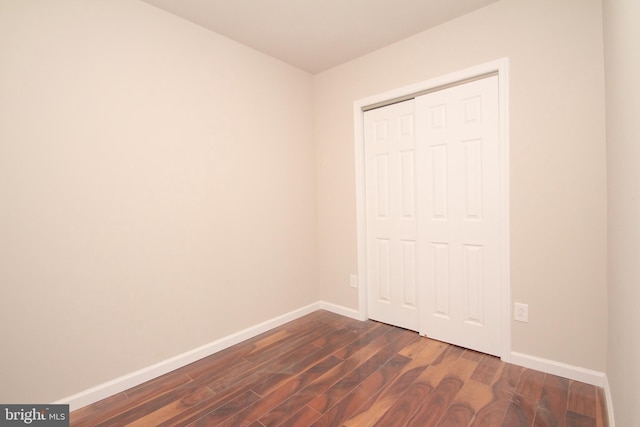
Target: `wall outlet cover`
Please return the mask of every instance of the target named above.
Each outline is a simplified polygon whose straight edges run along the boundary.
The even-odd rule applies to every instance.
[[[358,283],[357,276],[358,275],[352,274],[350,276],[350,287],[352,288],[356,288],[358,287]]]
[[[516,303],[514,305],[514,320],[521,322],[528,323],[528,304]]]

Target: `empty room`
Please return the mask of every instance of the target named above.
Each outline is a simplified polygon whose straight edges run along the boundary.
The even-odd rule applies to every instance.
[[[432,426],[640,426],[637,403],[640,399],[640,316],[634,306],[640,302],[640,120],[638,0],[0,0],[0,380],[0,424],[60,406],[69,425]]]

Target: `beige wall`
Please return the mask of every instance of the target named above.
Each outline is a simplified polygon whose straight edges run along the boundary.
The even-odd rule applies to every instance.
[[[638,78],[640,74],[640,52],[638,45],[640,30],[637,20],[640,15],[640,3],[634,0],[604,0],[604,13],[606,82],[608,185],[609,209],[608,213],[609,251],[608,255],[609,275],[609,323],[607,373],[612,394],[616,426],[640,426],[640,413],[637,408],[640,396],[640,331],[640,313],[638,306],[640,295],[640,123],[637,116],[640,111],[640,94]]]
[[[606,301],[606,177],[602,21],[601,5],[599,0],[503,0],[480,10],[318,75],[314,77],[318,187],[320,287],[321,299],[357,308],[357,291],[348,287],[348,275],[357,269],[352,101],[503,57],[510,59],[511,282],[513,300],[529,304],[529,324],[512,323],[512,346],[515,351],[604,372],[606,361],[607,312]]]
[[[316,220],[311,76],[143,3],[129,0],[98,1],[94,0],[3,0],[0,4],[0,304],[0,403],[48,402],[60,399],[316,301]]]

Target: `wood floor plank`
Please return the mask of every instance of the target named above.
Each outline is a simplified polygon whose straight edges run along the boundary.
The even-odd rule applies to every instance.
[[[269,377],[273,373],[281,372],[297,360],[300,360],[304,355],[313,354],[318,348],[310,344],[297,348],[295,348],[288,352],[283,353],[280,358],[274,360],[270,360],[269,363],[254,363],[247,366],[242,366],[228,370],[224,376],[206,385],[215,393],[222,393],[231,388],[236,388],[243,385],[250,385],[264,381],[265,377]]]
[[[381,336],[369,343],[346,359],[340,364],[304,388],[267,414],[258,420],[267,427],[273,426],[277,426],[282,420],[287,418],[290,414],[299,410],[306,405],[317,396],[325,392],[334,384],[370,358],[376,353],[384,348],[385,341]]]
[[[506,412],[511,401],[510,398],[502,397],[494,395],[494,397],[491,402],[484,407],[479,411],[477,413],[470,426],[475,427],[490,427],[503,426],[502,422],[505,418]]]
[[[228,378],[224,378],[208,385],[209,389],[213,390],[214,396],[194,407],[186,414],[171,419],[169,425],[173,425],[178,422],[185,423],[193,421],[201,417],[206,414],[211,414],[204,418],[209,421],[214,418],[217,424],[225,420],[218,415],[223,411],[226,416],[228,411],[220,404],[226,400],[233,403],[237,399],[241,399],[243,403],[249,401],[245,399],[241,397],[257,394],[251,389],[264,381],[264,376],[269,374],[273,370],[278,370],[282,365],[286,365],[291,358],[291,354],[293,354],[293,360],[301,358],[306,353],[304,347],[300,349],[286,349],[290,352],[286,354],[282,358],[267,364],[258,365],[257,369],[248,369],[245,374],[239,374],[236,372],[230,373]],[[240,405],[234,405],[235,413],[245,408]],[[313,345],[307,345],[311,348],[315,348]],[[256,400],[249,402],[248,406]]]
[[[465,383],[476,369],[478,362],[462,357],[464,350],[452,345],[444,355],[425,370],[416,380],[411,388],[421,387],[425,390],[432,390],[425,399],[420,400],[416,408],[407,407],[406,413],[407,425],[416,425],[433,426],[437,425],[446,413],[452,401]],[[399,405],[397,401],[394,405],[380,421],[380,425],[384,426],[384,419],[389,414],[393,414],[394,407]],[[411,400],[403,396],[400,400]]]
[[[398,329],[399,333],[388,333],[383,336],[389,341],[385,347],[335,384],[326,392],[318,396],[307,405],[320,413],[326,412],[361,383],[370,375],[381,367],[399,351],[416,340],[420,339],[417,333]]]
[[[135,427],[158,426],[178,416],[209,397],[212,397],[214,393],[208,387],[200,387],[191,394],[179,400],[174,401],[157,410],[135,420],[136,421],[126,424],[131,427]]]
[[[537,410],[534,422],[534,427],[564,427],[566,417],[568,394],[569,380],[554,375],[546,374],[539,406]]]
[[[366,425],[374,425],[400,397],[427,366],[419,366],[400,373],[382,392],[375,395],[353,416],[346,420],[343,425],[347,427],[356,427]],[[404,368],[409,368],[409,364]]]
[[[342,360],[334,356],[330,356],[316,363],[312,368],[308,369],[296,376],[288,379],[280,384],[280,386],[266,395],[259,401],[236,414],[228,420],[219,425],[226,427],[245,425],[253,422],[276,407],[281,404],[307,385],[342,362]]]
[[[450,347],[438,341],[431,340],[427,340],[428,345],[420,352],[408,363],[400,374],[372,401],[351,418],[345,421],[344,425],[348,427],[358,427],[364,425],[374,425],[384,414],[402,395],[429,365],[437,361],[442,359],[442,354],[447,351]]]
[[[484,355],[485,354],[472,350],[466,349],[462,357],[473,361],[477,362],[481,361]]]
[[[472,377],[473,380],[480,382],[487,385],[491,383],[497,371],[500,366],[500,362],[497,358],[487,355],[483,355],[482,359]]]
[[[269,393],[279,386],[282,382],[306,370],[315,365],[321,360],[335,353],[336,348],[341,348],[349,344],[353,339],[353,335],[345,331],[336,331],[339,333],[331,334],[326,337],[327,345],[319,348],[317,351],[302,358],[297,362],[294,363],[287,368],[274,373],[268,381],[264,381],[260,384],[255,386],[253,389],[256,393],[263,396]]]
[[[507,411],[503,425],[507,426],[522,426],[531,427],[533,424],[540,398],[545,377],[544,373],[538,371],[527,369],[524,370]]]
[[[427,346],[431,346],[433,341],[429,339],[423,338],[418,340],[407,346],[398,352],[399,355],[405,356],[412,359],[418,354],[424,350]]]
[[[317,349],[313,344],[307,344],[308,349],[292,346],[288,343],[280,347],[286,352],[275,360],[271,352],[261,354],[265,360],[254,358],[253,362],[256,366],[257,371],[253,369],[248,369],[238,377],[237,372],[231,372],[226,376],[220,380],[208,385],[216,394],[213,398],[195,408],[188,414],[179,419],[173,419],[172,422],[178,422],[185,423],[197,419],[205,414],[214,413],[210,418],[215,417],[217,425],[223,421],[225,421],[214,414],[219,410],[219,403],[224,400],[232,400],[240,397],[244,393],[256,393],[251,390],[263,382],[262,375],[272,371],[278,371],[291,363],[295,360],[302,358],[304,354],[307,354],[310,348]],[[359,326],[361,331],[376,327],[375,324],[368,323]],[[308,334],[307,341],[313,338],[315,334]],[[246,408],[238,408],[237,412]]]
[[[145,416],[175,402],[179,402],[183,399],[188,398],[198,393],[201,388],[190,383],[178,387],[147,401],[142,405],[131,408],[109,417],[105,420],[101,422],[93,424],[87,424],[93,427],[104,427],[118,425],[128,425]]]
[[[531,427],[533,418],[535,417],[535,412],[536,408],[532,408],[533,414],[530,419],[529,416],[530,406],[526,400],[521,400],[518,396],[514,396],[508,406],[505,416],[501,425],[505,427]]]
[[[607,427],[604,393],[600,388],[502,362],[498,358],[430,339],[409,331],[369,320],[364,322],[320,310],[278,327],[136,387],[72,412],[70,425],[74,427],[143,426],[166,427],[170,426],[263,427],[275,426],[358,427],[378,425],[384,427],[430,426],[447,427]]]
[[[252,361],[260,360],[263,361],[277,358],[279,354],[283,352],[301,345],[311,344],[319,346],[313,342],[320,338],[332,338],[336,335],[353,335],[351,331],[352,327],[335,328],[323,323],[321,323],[310,329],[301,328],[279,343],[276,343],[257,349],[255,344],[247,351],[243,352],[242,356],[245,360]],[[358,328],[358,332],[363,332],[377,327],[377,324],[373,322],[363,322]],[[330,339],[328,344],[331,345]]]
[[[476,371],[478,364],[482,359],[482,355],[469,357],[468,352],[466,350],[457,363],[447,375],[455,375],[464,382],[462,387],[449,407],[446,413],[437,425],[449,427],[468,426],[477,412],[491,401],[493,397],[493,391],[491,387],[487,385],[470,379]]]
[[[433,390],[432,386],[424,382],[414,381],[405,391],[389,408],[377,421],[374,426],[378,427],[395,426],[405,426],[423,403],[427,401]]]
[[[70,423],[79,427],[91,426],[98,422],[104,420],[100,418],[101,415],[108,415],[108,412],[118,408],[123,408],[130,406],[126,393],[122,392],[123,393],[118,393],[91,405],[86,406],[70,413]]]
[[[276,371],[270,372],[266,375],[258,382],[252,385],[252,390],[257,394],[264,397],[280,387],[285,383],[300,375],[300,373],[304,373],[305,377],[309,378],[313,376],[323,374],[326,370],[339,364],[342,360],[333,356],[329,356],[322,351],[318,351],[304,357],[299,361],[288,367]]]
[[[498,396],[511,397],[514,393],[523,373],[525,369],[519,366],[511,364],[501,364],[500,367],[492,383],[494,391]]]
[[[315,337],[320,336],[324,336],[336,334],[346,334],[346,331],[334,331],[329,328],[320,328],[308,333],[303,333],[292,335],[289,338],[278,343],[271,343],[270,345],[257,349],[253,349],[243,356],[243,359],[255,363],[263,363],[270,360],[277,359],[284,352],[288,352],[302,346],[311,345],[317,348],[320,348],[312,342]]]
[[[197,427],[216,426],[225,420],[232,417],[237,412],[249,406],[261,398],[257,395],[249,390],[221,405],[214,410],[209,412],[205,415],[194,422],[187,424],[190,427]],[[146,424],[149,425],[156,425],[160,426],[165,424],[170,425],[177,425],[177,420],[169,420],[162,424]],[[183,425],[183,420],[179,425]]]
[[[446,377],[454,377],[461,380],[464,384],[477,368],[477,362],[467,359],[461,357],[463,350],[455,346],[451,346],[444,352],[443,356],[431,364],[421,375],[417,380],[425,383],[434,388]]]
[[[242,387],[229,394],[221,395],[215,395],[198,403],[188,410],[180,413],[160,424],[155,427],[169,427],[179,425],[183,426],[196,422],[203,423],[202,419],[208,420],[203,425],[217,425],[228,418],[232,417],[237,412],[249,406],[260,399],[260,397],[247,388]]]
[[[314,327],[305,329],[298,326],[300,319],[294,322],[286,339],[281,340],[283,345],[276,345],[276,350],[266,354],[263,352],[261,361],[256,362],[254,358],[253,364],[245,357],[252,353],[255,357],[255,347],[263,349],[270,347],[259,344],[264,340],[268,340],[268,332],[259,336],[191,364],[181,369],[187,375],[195,379],[201,384],[211,383],[221,378],[229,379],[228,372],[235,368],[241,372],[253,366],[260,365],[280,356],[286,351],[308,344],[320,336],[328,336],[335,340],[335,334],[346,336],[348,331],[336,330],[330,327],[325,322],[317,322],[318,316],[308,315],[308,322],[314,321]],[[273,330],[274,333],[278,333],[288,327],[285,325]]]
[[[392,334],[386,339],[392,339],[398,336],[398,333],[404,331],[381,323],[372,323],[373,327],[363,333],[358,331],[358,332],[351,330],[345,331],[350,335],[352,339],[349,344],[339,348],[333,352],[334,355],[342,359],[346,359],[369,342],[381,336],[387,336],[387,334]],[[324,345],[331,345],[329,342]],[[320,343],[316,342],[314,343],[317,345]]]
[[[494,396],[492,388],[485,384],[475,381],[470,380],[465,383],[449,408],[447,412],[438,425],[438,427],[465,427],[470,425],[477,412],[491,402]]]
[[[401,370],[412,359],[398,354],[366,379],[351,392],[329,410],[322,415],[313,425],[313,427],[331,427],[339,425],[343,422],[348,419],[368,402],[375,401],[378,394],[398,375]]]
[[[320,418],[321,414],[309,407],[305,406],[299,411],[283,422],[279,427],[292,427],[309,426],[313,424],[316,420]]]
[[[570,381],[569,386],[568,404],[567,409],[574,412],[584,415],[591,418],[595,418],[596,414],[596,386],[591,385],[576,381]]]
[[[447,376],[440,382],[409,421],[406,427],[435,427],[444,416],[451,403],[459,391],[462,387],[463,383],[460,379],[452,376]]]
[[[568,427],[596,427],[596,422],[594,418],[590,417],[571,411],[567,411],[566,415],[565,424]]]
[[[471,424],[472,427],[492,427],[501,426],[521,375],[523,370],[522,368],[509,364],[499,364],[497,369],[491,374],[493,378],[490,382],[492,393],[492,400],[478,411]],[[483,384],[487,379],[487,375],[477,376],[475,371],[470,380],[477,380]],[[483,360],[480,364],[487,361],[492,356],[484,356]]]
[[[540,398],[546,375],[542,372],[530,369],[525,369],[523,371],[515,391],[515,395],[521,396],[526,399],[532,399],[537,402]]]
[[[119,414],[147,404],[156,398],[179,387],[192,382],[191,378],[181,372],[174,374],[167,374],[146,382],[130,390],[105,399],[75,411],[70,414],[70,423],[77,427],[93,427]]]

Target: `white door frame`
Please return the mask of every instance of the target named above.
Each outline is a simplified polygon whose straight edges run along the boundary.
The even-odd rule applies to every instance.
[[[501,313],[501,359],[506,362],[511,362],[511,310],[509,212],[509,164],[508,89],[508,57],[497,60],[428,80],[361,99],[354,102],[354,120],[356,175],[357,244],[359,316],[361,320],[368,319],[367,306],[367,282],[365,186],[364,128],[364,112],[370,106],[388,104],[400,99],[409,98],[413,95],[435,90],[441,87],[453,85],[492,73],[497,73],[499,81],[500,186],[501,219],[500,254],[501,271],[500,275]]]

